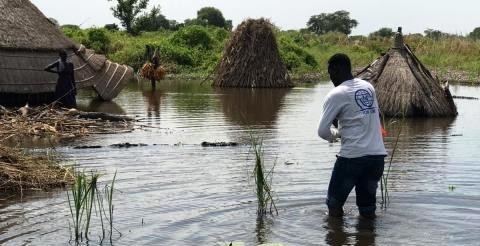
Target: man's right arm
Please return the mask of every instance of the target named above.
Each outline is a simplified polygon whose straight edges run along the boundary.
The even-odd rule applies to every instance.
[[[324,104],[323,109],[323,114],[319,124],[318,130],[318,134],[321,138],[326,140],[332,143],[336,138],[340,137],[339,130],[333,127],[332,128],[332,124],[337,117],[339,113],[341,108],[339,104],[333,100],[334,96],[328,96]]]

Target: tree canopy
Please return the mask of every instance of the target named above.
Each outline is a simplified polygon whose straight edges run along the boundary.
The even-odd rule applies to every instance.
[[[204,7],[197,11],[197,19],[201,22],[206,23],[204,24],[214,26],[221,27],[225,27],[226,25],[226,21],[222,13],[219,9],[212,7]]]
[[[171,20],[170,22],[165,16],[161,14],[161,11],[160,6],[156,6],[152,8],[150,12],[145,13],[137,18],[135,21],[135,28],[134,28],[136,32],[145,31],[157,31],[163,29],[170,29]]]
[[[392,28],[383,27],[378,30],[374,32],[369,35],[371,37],[379,37],[388,38],[392,37],[395,33],[392,29]]]
[[[469,37],[475,40],[480,40],[480,27],[476,27],[469,35]]]
[[[113,13],[114,17],[120,20],[121,23],[128,33],[133,34],[135,33],[134,26],[135,20],[139,13],[140,13],[146,8],[148,4],[148,0],[107,0],[110,1],[116,1],[117,4],[113,7],[111,9]]]
[[[352,29],[358,25],[358,22],[355,20],[350,18],[348,11],[341,10],[333,13],[322,13],[318,15],[311,16],[308,22],[307,21],[307,26],[308,30],[317,34],[324,34],[328,32],[338,32],[343,33],[347,35],[350,34]]]

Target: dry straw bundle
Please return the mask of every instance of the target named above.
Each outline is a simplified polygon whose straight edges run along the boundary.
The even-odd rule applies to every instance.
[[[223,57],[217,66],[213,86],[224,87],[265,87],[269,88],[278,87],[294,87],[291,81],[286,68],[279,54],[277,43],[273,30],[273,26],[269,21],[262,18],[263,19],[249,19],[244,21],[237,27],[225,49]]]
[[[91,113],[74,110],[60,109],[49,107],[39,107],[37,108],[23,107],[18,110],[10,110],[0,106],[0,142],[4,141],[11,138],[26,137],[55,137],[59,139],[74,138],[95,134],[115,133],[119,132],[130,131],[132,127],[130,123],[131,119],[127,117],[91,112]]]
[[[154,64],[153,64],[149,62],[147,63],[145,63],[139,72],[139,76],[146,79],[158,81],[162,80],[165,76],[166,74],[166,70],[163,66],[159,66],[159,67],[155,69]]]
[[[40,190],[46,190],[58,187],[63,187],[73,181],[73,174],[70,169],[58,165],[58,161],[55,155],[40,156],[27,153],[19,149],[7,147],[0,144],[0,192],[7,191]]]

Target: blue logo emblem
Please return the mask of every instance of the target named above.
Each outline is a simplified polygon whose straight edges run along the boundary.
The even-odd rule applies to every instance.
[[[373,108],[374,101],[373,92],[365,90],[366,89],[360,89],[355,92],[355,101],[362,111],[366,110],[373,109]]]

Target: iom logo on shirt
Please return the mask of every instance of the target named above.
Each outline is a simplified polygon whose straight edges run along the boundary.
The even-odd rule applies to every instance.
[[[365,114],[371,114],[376,112],[375,108],[373,107],[374,101],[373,91],[368,91],[364,89],[360,89],[355,92],[355,100],[357,104],[360,107],[361,111]]]

